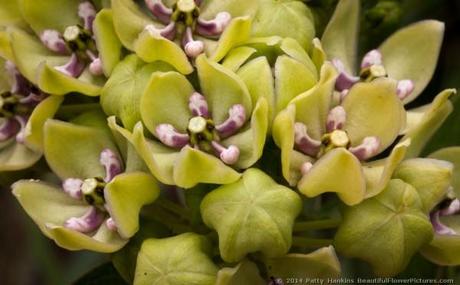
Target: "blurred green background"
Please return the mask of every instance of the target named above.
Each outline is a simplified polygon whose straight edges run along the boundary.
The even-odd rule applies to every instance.
[[[109,256],[84,251],[78,252],[71,252],[61,249],[41,234],[38,229],[22,210],[8,188],[0,190],[0,225],[1,229],[0,238],[0,284],[8,285],[23,284],[27,285],[31,284],[72,284],[87,272],[108,261]],[[416,106],[427,103],[440,91],[446,88],[460,88],[460,0],[387,0],[381,1],[363,0],[360,49],[363,54],[367,51],[378,46],[380,42],[397,29],[415,21],[425,19],[437,19],[446,23],[446,33],[443,47],[435,76],[425,92],[411,105]],[[434,137],[424,152],[429,153],[439,148],[452,145],[460,145],[460,100],[455,99],[456,110]],[[406,271],[400,276],[411,277],[434,277],[455,278],[457,274],[455,268],[444,268],[433,265],[417,256]],[[317,29],[320,33],[332,12],[337,0],[309,0],[303,1],[315,11],[317,22]],[[42,162],[36,168],[26,172],[18,173],[4,173],[0,178],[2,185],[8,185],[20,177],[39,178],[37,170],[44,166]],[[368,269],[365,264],[354,261],[346,261],[344,265],[345,276],[364,276],[368,274]],[[108,280],[94,282],[91,284],[111,284]]]

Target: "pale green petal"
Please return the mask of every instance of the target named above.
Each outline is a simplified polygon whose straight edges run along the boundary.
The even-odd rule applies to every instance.
[[[266,285],[266,281],[261,278],[257,265],[249,260],[245,259],[236,266],[234,267],[225,267],[219,270],[217,274],[217,280],[215,285]]]
[[[142,120],[147,128],[152,134],[156,133],[156,127],[160,124],[172,124],[179,132],[186,132],[189,120],[192,116],[188,106],[190,96],[194,93],[194,88],[189,82],[186,77],[176,72],[168,72],[164,73],[154,73],[151,78],[144,91],[140,101],[140,111]],[[208,104],[212,103],[208,99]]]
[[[319,277],[319,280],[324,280],[330,278],[339,278],[341,275],[340,263],[333,247],[329,246],[330,247],[324,247],[307,254],[291,253],[284,256],[270,259],[268,259],[265,263],[269,270],[269,275],[278,278],[280,278],[285,282],[289,283],[289,280],[303,280],[307,277],[313,280]]]
[[[99,52],[99,56],[102,62],[104,73],[106,76],[110,76],[113,70],[121,58],[122,47],[120,42],[115,32],[113,22],[113,14],[111,9],[102,9],[97,15],[93,23],[93,27],[96,44]]]
[[[326,55],[321,43],[321,42],[318,38],[314,38],[312,42],[312,48],[310,52],[311,59],[313,62],[317,70],[320,70],[323,64],[327,59],[327,55]]]
[[[342,61],[347,72],[351,74],[355,74],[357,51],[358,46],[357,46],[360,18],[360,0],[340,0],[335,11],[324,32],[321,41],[325,52],[329,60],[338,59]]]
[[[420,250],[420,252],[425,258],[434,263],[439,265],[448,266],[456,266],[460,265],[460,256],[458,253],[460,249],[460,235],[440,235],[436,234],[431,242]]]
[[[149,31],[145,30],[139,35],[139,38],[134,43],[134,50],[141,59],[147,62],[162,61],[172,65],[175,69],[184,74],[189,74],[193,72],[193,68],[184,52],[179,45],[161,36],[152,35]]]
[[[229,166],[225,165],[221,160],[214,156],[187,146],[185,146],[180,152],[174,165],[174,181],[177,186],[184,188],[190,188],[200,183],[222,184],[226,184],[234,182],[240,178],[241,174],[236,171]]]
[[[110,214],[116,224],[118,233],[125,238],[131,238],[139,229],[139,214],[142,207],[153,202],[158,197],[160,192],[159,187],[156,181],[151,175],[141,172],[132,172],[118,175],[111,181],[106,186],[104,190],[104,195],[106,202],[106,207],[110,210]]]
[[[284,38],[281,42],[279,47],[282,52],[296,60],[297,60],[304,64],[309,70],[316,81],[318,77],[320,69],[316,68],[315,64],[308,54],[297,41],[291,38]]]
[[[12,61],[14,61],[14,57],[10,42],[10,38],[8,33],[7,31],[0,28],[0,58],[6,59]]]
[[[240,155],[238,161],[235,165],[236,168],[244,169],[253,165],[262,155],[266,139],[268,127],[268,104],[265,98],[260,98],[255,107],[251,119],[249,128],[247,130],[241,131],[237,134],[230,137],[222,142],[224,146],[234,145],[238,147],[240,151]]]
[[[197,58],[196,62],[201,89],[206,99],[212,114],[213,119],[215,124],[219,124],[226,120],[228,116],[228,112],[231,107],[236,104],[243,104],[247,115],[252,113],[252,104],[249,92],[243,81],[233,72],[225,68],[221,65],[211,61],[202,55]]]
[[[142,245],[137,260],[134,281],[134,285],[148,285],[152,284],[173,285],[193,284],[208,285],[214,285],[218,269],[209,256],[211,252],[211,247],[208,240],[204,237],[193,233],[186,233],[174,237],[159,239],[147,239]]]
[[[359,160],[352,154],[344,148],[337,148],[330,151],[324,155],[314,164],[312,169],[299,181],[298,187],[299,191],[308,197],[315,197],[326,192],[335,192],[344,203],[348,205],[355,205],[359,203],[364,199],[366,188],[364,175]]]
[[[211,19],[215,17],[217,13],[225,11],[231,14],[232,17],[236,17],[247,16],[253,17],[257,11],[259,5],[259,1],[235,0],[230,1],[212,0],[203,1],[201,8],[200,6],[201,10],[200,16],[206,19]]]
[[[13,171],[18,170],[25,169],[31,166],[37,162],[42,156],[42,152],[38,151],[34,151],[22,144],[16,142],[13,137],[11,142],[0,150],[0,171]]]
[[[240,17],[232,20],[229,25],[225,30],[220,37],[216,48],[209,57],[215,61],[219,61],[234,47],[244,42],[249,39],[251,30],[251,20],[247,17]]]
[[[345,98],[342,104],[346,112],[347,117],[344,129],[348,132],[352,147],[361,144],[364,138],[371,136],[375,136],[379,138],[380,142],[379,152],[381,152],[394,142],[400,131],[405,125],[405,111],[401,101],[396,94],[396,84],[393,80],[382,79],[376,80],[369,83],[359,83],[353,86],[348,94]]]
[[[458,198],[459,196],[460,198],[460,147],[450,147],[446,148],[443,148],[429,155],[430,159],[431,158],[448,161],[452,163],[454,167],[453,171],[451,184]]]
[[[17,25],[21,26],[25,25],[20,9],[19,4],[18,5],[19,0],[0,0],[0,26]]]
[[[388,38],[379,48],[382,54],[383,63],[388,74],[392,78],[398,80],[408,79],[413,81],[415,85],[415,89],[408,97],[404,99],[404,104],[413,100],[425,89],[434,73],[441,47],[445,28],[444,23],[433,20],[426,20],[408,26],[398,31]]]
[[[203,220],[206,225],[216,230],[219,236],[219,248],[222,259],[227,262],[236,262],[243,259],[245,255],[254,252],[260,252],[267,257],[275,257],[286,254],[291,245],[292,233],[292,228],[294,220],[301,210],[301,199],[295,192],[288,188],[277,184],[268,176],[258,169],[249,169],[243,175],[242,179],[235,183],[222,186],[210,192],[204,198],[200,207]]]
[[[398,166],[401,161],[405,158],[406,150],[410,144],[410,140],[405,140],[395,146],[392,150],[389,156],[383,159],[367,163],[362,166],[364,175],[366,180],[366,198],[372,197],[378,194],[385,189],[395,170]]]
[[[235,72],[257,51],[255,48],[253,48],[245,46],[241,46],[233,49],[229,52],[223,60],[222,63],[223,66]]]
[[[417,157],[422,151],[426,144],[446,119],[453,109],[453,105],[449,99],[452,95],[456,94],[456,89],[447,89],[437,95],[431,104],[408,111],[407,119],[409,123],[404,135],[403,139],[411,139],[411,145],[408,150],[407,157]]]

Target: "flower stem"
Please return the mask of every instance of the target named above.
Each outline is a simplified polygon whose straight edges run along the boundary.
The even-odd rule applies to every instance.
[[[156,205],[160,206],[162,208],[171,212],[177,215],[181,218],[187,221],[191,221],[191,214],[189,210],[165,198],[159,198],[157,201]]]
[[[300,222],[294,224],[294,228],[293,231],[296,232],[300,232],[312,230],[329,229],[335,228],[339,225],[341,220],[337,218],[329,218],[331,219],[318,220],[314,221]]]
[[[305,248],[319,248],[331,245],[334,241],[331,239],[323,239],[309,238],[303,237],[293,236],[292,242],[292,246],[300,247]]]

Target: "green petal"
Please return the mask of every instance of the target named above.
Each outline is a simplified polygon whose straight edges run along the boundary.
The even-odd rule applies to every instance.
[[[365,260],[371,264],[376,275],[381,276],[393,276],[404,270],[414,254],[425,244],[429,242],[433,236],[432,226],[426,214],[421,211],[422,204],[416,190],[410,185],[398,179],[390,181],[386,189],[380,194],[356,206],[346,209],[344,217],[335,237],[335,246],[338,252],[347,257],[355,257]]]
[[[72,217],[77,217],[81,216],[88,210],[89,206],[85,203],[83,201],[72,198],[61,189],[55,186],[32,180],[20,180],[12,185],[12,191],[25,211],[39,227],[42,232],[47,236],[53,238],[48,227],[47,229],[46,224],[63,225],[65,221]]]
[[[31,166],[37,162],[42,156],[42,152],[32,150],[23,144],[17,143],[13,140],[11,143],[4,147],[0,151],[0,171],[13,171],[25,169]]]
[[[112,4],[114,27],[119,39],[125,47],[131,50],[135,49],[134,48],[134,44],[138,38],[140,33],[144,30],[145,26],[153,23],[153,21],[145,14],[141,11],[135,2],[128,0],[112,0],[111,2]]]
[[[26,21],[37,34],[41,33],[44,29],[54,29],[63,32],[66,27],[80,23],[82,21],[78,16],[78,5],[80,4],[80,0],[69,0],[65,1],[57,0],[43,0],[39,1],[31,0],[22,0],[19,1],[22,14]]]
[[[227,1],[211,0],[207,0],[209,1],[204,1],[200,7],[201,11],[200,16],[205,19],[211,19],[215,17],[219,12],[225,11],[231,14],[232,18],[244,16],[249,16],[253,17],[255,14],[259,5],[258,1],[237,0]]]
[[[314,197],[326,192],[336,192],[341,200],[348,205],[354,205],[360,203],[364,198],[366,187],[364,176],[359,160],[352,154],[344,148],[338,148],[330,151],[324,155],[316,162],[311,170],[307,174],[303,176],[298,185],[299,191],[309,197]]]
[[[110,75],[117,64],[120,61],[122,49],[121,43],[118,38],[115,32],[113,22],[113,14],[111,9],[102,9],[97,15],[94,21],[93,26],[94,34],[98,51],[102,62],[104,73],[107,76],[111,76]]]
[[[303,48],[308,49],[315,34],[313,15],[307,6],[297,1],[283,1],[261,0],[259,9],[253,20],[253,24],[252,35],[258,37],[264,37],[276,35],[284,38],[289,37],[295,39],[301,44]]]
[[[419,158],[406,160],[399,165],[394,174],[393,178],[398,178],[415,187],[421,199],[422,205],[422,209],[427,213],[428,213],[443,200],[451,183],[453,169],[453,165],[450,163],[445,161],[433,159]]]
[[[301,170],[303,163],[308,162],[314,163],[315,159],[305,155],[293,149],[294,147],[294,134],[295,114],[296,110],[294,105],[289,105],[286,109],[280,112],[274,121],[272,134],[275,142],[281,150],[281,163],[283,176],[291,186],[296,186],[298,182],[302,177]]]
[[[10,86],[10,78],[7,73],[3,70],[0,70],[3,72],[0,72],[0,93],[10,91],[11,87]],[[1,54],[0,57],[0,66],[5,66],[5,64],[6,60],[1,57]]]
[[[444,148],[437,151],[429,155],[430,159],[431,158],[448,161],[452,163],[454,166],[451,184],[458,198],[459,196],[460,198],[460,147],[447,147],[449,148]]]
[[[337,73],[331,64],[326,64],[322,67],[320,80],[313,88],[298,96],[290,103],[296,106],[296,122],[303,122],[307,127],[307,131],[310,136],[315,139],[320,140],[322,136],[325,132],[327,116],[329,112]]]
[[[403,139],[411,139],[411,145],[408,150],[407,157],[417,157],[421,152],[427,143],[437,130],[441,126],[453,109],[453,105],[449,99],[452,95],[456,94],[456,89],[446,89],[435,97],[434,101],[430,104],[408,111],[407,120],[409,123],[405,132]]]
[[[218,269],[209,256],[211,249],[210,245],[206,238],[193,233],[186,233],[174,237],[159,239],[148,239],[144,241],[138,255],[134,281],[135,285],[159,284],[170,285],[195,284],[210,285],[215,284]]]
[[[203,94],[206,98],[209,107],[212,112],[212,116],[215,124],[219,124],[226,120],[228,116],[228,112],[231,107],[236,104],[243,104],[247,115],[252,113],[252,107],[251,98],[248,90],[241,79],[236,74],[220,65],[207,59],[203,54],[197,58],[196,62],[200,84]]]
[[[111,76],[105,85],[101,93],[101,105],[107,115],[116,115],[122,122],[124,127],[129,130],[132,130],[135,124],[141,120],[140,107],[140,103],[141,97],[153,73],[157,71],[168,71],[172,69],[164,63],[155,63],[147,64],[140,59],[135,55],[129,55],[122,60],[115,68]]]
[[[278,112],[285,108],[292,99],[310,89],[316,84],[316,72],[312,73],[307,67],[298,61],[285,55],[282,55],[277,58],[275,65],[275,71],[274,69],[275,77],[276,99],[275,111]]]
[[[164,73],[154,73],[151,78],[141,98],[140,105],[140,111],[142,120],[147,128],[152,134],[156,133],[156,127],[160,124],[168,123],[173,125],[179,131],[186,132],[189,121],[191,117],[191,113],[188,106],[190,96],[194,93],[194,88],[188,81],[186,77],[176,72],[168,72]]]
[[[222,62],[222,64],[224,67],[229,69],[235,72],[254,54],[257,50],[253,48],[244,46],[243,46],[232,49],[228,54],[227,54]]]
[[[324,32],[321,40],[323,47],[328,59],[338,59],[342,61],[348,73],[355,74],[355,68],[357,53],[357,45],[360,17],[360,0],[341,0],[337,5],[336,9]]]
[[[265,257],[276,257],[287,253],[291,245],[293,221],[300,212],[301,208],[301,199],[295,192],[288,188],[277,184],[268,176],[258,169],[249,169],[243,175],[242,179],[235,183],[219,187],[206,195],[200,206],[203,219],[206,225],[216,230],[219,236],[219,247],[221,256],[225,262],[235,262],[243,259],[246,254],[260,251]]]
[[[14,61],[14,57],[10,42],[10,38],[8,32],[0,28],[0,58],[3,58],[12,61]]]
[[[171,65],[180,72],[184,74],[189,74],[193,72],[193,68],[183,50],[176,43],[165,38],[161,36],[152,36],[149,32],[145,30],[140,34],[138,39],[134,43],[134,50],[140,58],[147,62],[162,61],[167,63]]]
[[[235,167],[242,169],[248,168],[256,162],[262,155],[266,139],[268,127],[268,104],[265,98],[260,98],[256,105],[251,118],[250,127],[246,130],[234,135],[223,141],[224,146],[234,145],[238,147],[240,151],[240,155],[238,161],[235,165]]]
[[[296,60],[304,64],[310,71],[312,75],[315,79],[315,81],[318,79],[319,71],[316,67],[313,61],[308,54],[297,41],[291,38],[284,38],[281,42],[279,47],[282,52]]]
[[[69,250],[87,250],[105,253],[110,253],[115,252],[122,248],[128,241],[121,238],[116,231],[109,230],[104,222],[93,236],[91,236],[62,227],[48,224],[47,227],[50,234],[58,245]]]
[[[25,25],[21,12],[19,8],[18,0],[0,0],[0,26],[17,25],[21,26]]]
[[[131,133],[116,124],[114,116],[109,119],[109,126],[115,131],[119,133],[124,137],[132,144],[139,155],[142,158],[152,174],[161,182],[167,184],[172,185],[174,184],[173,173],[174,165],[179,154],[176,150],[166,147],[159,143],[149,140],[144,137],[144,131],[141,121],[134,128],[133,133]]]
[[[282,279],[289,284],[289,280],[304,280],[305,276],[312,280],[318,278],[324,280],[330,278],[339,278],[341,275],[341,270],[339,261],[333,247],[329,246],[330,247],[324,247],[308,254],[304,254],[292,253],[285,256],[270,259],[265,262],[266,265],[269,269],[269,275]]]
[[[218,158],[199,150],[186,146],[181,151],[175,162],[174,169],[174,181],[177,186],[184,188],[190,188],[200,183],[222,184],[226,184],[234,182],[240,178],[241,174],[225,164]]]
[[[405,140],[395,146],[392,150],[390,154],[387,158],[371,162],[363,165],[363,170],[366,180],[366,199],[377,195],[386,187],[394,172],[400,163],[405,157],[406,151],[410,144],[410,140]]]
[[[347,116],[346,122],[344,128],[348,133],[352,146],[360,145],[365,137],[371,136],[375,136],[379,138],[380,142],[379,152],[381,152],[394,142],[400,131],[405,125],[405,111],[400,99],[396,96],[396,83],[391,80],[381,79],[383,80],[375,80],[369,83],[359,83],[353,86],[348,94],[345,98],[342,104],[346,112]]]
[[[218,41],[217,46],[210,56],[214,61],[219,61],[234,47],[244,42],[249,39],[251,30],[251,22],[250,18],[246,17],[239,17],[232,20],[228,26],[224,31]]]
[[[382,54],[383,63],[388,74],[392,78],[398,80],[409,79],[413,81],[415,85],[415,89],[408,97],[404,99],[404,103],[408,103],[417,97],[425,88],[431,79],[435,69],[442,43],[445,28],[443,23],[435,20],[427,20],[413,24],[398,31],[388,38],[379,48]]]
[[[312,42],[312,48],[310,52],[311,59],[313,62],[317,70],[320,70],[322,66],[327,59],[327,55],[326,55],[321,43],[321,42],[318,38],[314,38]]]
[[[231,268],[229,267],[225,267],[219,270],[217,274],[217,280],[215,285],[265,285],[266,281],[259,276],[259,271],[256,264],[250,261],[245,259],[236,266]]]
[[[420,252],[425,258],[434,263],[439,265],[448,266],[456,266],[460,265],[460,257],[458,253],[460,249],[460,237],[457,235],[435,235],[431,243],[423,247]]]
[[[156,181],[153,177],[145,173],[139,172],[132,172],[118,175],[109,183],[106,186],[104,190],[104,196],[106,200],[107,206],[110,211],[111,216],[115,222],[118,232],[122,237],[127,238],[132,237],[139,229],[139,214],[142,207],[153,202],[159,195],[160,190]]]
[[[105,173],[103,166],[99,163],[100,154],[103,149],[108,148],[115,152],[117,148],[106,130],[99,129],[94,127],[80,126],[75,124],[54,120],[49,120],[45,123],[44,132],[44,141],[45,157],[50,167],[61,179],[70,178],[81,178],[85,179],[89,177],[104,177]]]
[[[50,96],[38,104],[35,108],[30,116],[25,128],[25,137],[26,145],[38,151],[43,151],[43,131],[44,125],[46,120],[53,117],[61,105],[65,97],[59,96]]]

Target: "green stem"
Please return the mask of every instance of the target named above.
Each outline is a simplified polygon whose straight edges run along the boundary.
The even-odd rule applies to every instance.
[[[182,207],[175,203],[165,198],[159,198],[156,204],[164,209],[169,211],[177,215],[183,219],[187,221],[191,221],[191,214],[189,210],[183,207]]]
[[[293,246],[305,248],[319,248],[331,245],[334,241],[331,239],[325,239],[307,238],[303,237],[293,236],[292,243]]]
[[[161,223],[170,228],[173,232],[177,233],[181,233],[193,231],[191,227],[186,223],[185,223],[172,214],[159,207],[150,207],[148,211],[145,216],[146,217]]]
[[[293,231],[296,232],[300,232],[312,230],[329,229],[335,228],[339,226],[341,220],[337,218],[331,218],[329,219],[312,221],[302,222],[298,222],[294,224],[294,228]]]

